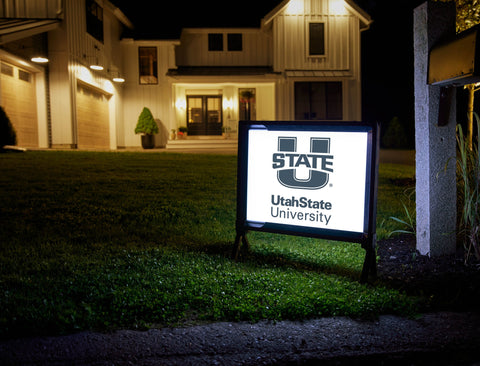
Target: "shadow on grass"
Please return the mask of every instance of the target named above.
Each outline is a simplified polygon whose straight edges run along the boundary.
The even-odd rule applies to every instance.
[[[251,247],[247,248],[241,245],[238,256],[236,261],[247,264],[251,264],[256,266],[261,265],[267,265],[273,267],[287,268],[302,271],[306,271],[331,275],[341,276],[353,281],[360,281],[361,269],[357,270],[336,264],[332,263],[320,263],[314,260],[294,258],[286,254],[271,252],[267,253],[263,253]],[[234,241],[230,242],[219,242],[206,244],[190,249],[194,252],[198,251],[210,255],[217,255],[235,261],[234,256],[235,250]]]

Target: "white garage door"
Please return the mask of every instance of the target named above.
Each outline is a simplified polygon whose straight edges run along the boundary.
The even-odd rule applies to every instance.
[[[77,108],[77,123],[78,149],[107,149],[110,147],[109,130],[109,115],[108,96],[99,91],[84,85],[79,84],[77,87],[77,98],[76,102]]]
[[[1,99],[1,104],[8,116],[16,132],[18,145],[24,147],[38,147],[38,126],[36,104],[35,78],[33,73],[18,67],[12,64],[1,61],[0,84]]]

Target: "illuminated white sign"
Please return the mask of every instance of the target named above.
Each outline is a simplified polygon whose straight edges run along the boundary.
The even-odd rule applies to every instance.
[[[367,154],[368,133],[364,132],[269,131],[252,129],[248,134],[248,174],[246,210],[246,220],[254,222],[268,222],[281,224],[364,233]]]
[[[285,122],[279,121],[259,122],[241,121],[239,125],[239,138],[237,188],[237,214],[234,258],[238,257],[241,244],[248,248],[246,233],[251,230],[315,237],[361,243],[366,252],[361,278],[362,283],[368,279],[369,274],[376,275],[375,242],[376,203],[379,138],[378,125],[358,122]]]

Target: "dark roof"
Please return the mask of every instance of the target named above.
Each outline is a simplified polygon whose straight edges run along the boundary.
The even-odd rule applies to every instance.
[[[181,66],[176,69],[170,69],[167,74],[169,76],[257,76],[269,74],[273,74],[273,68],[269,66],[239,66],[231,67],[227,66],[221,67],[205,67],[185,66]]]

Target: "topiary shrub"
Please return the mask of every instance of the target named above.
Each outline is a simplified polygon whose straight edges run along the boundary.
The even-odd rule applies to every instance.
[[[16,132],[7,115],[2,107],[0,107],[0,149],[7,145],[16,145],[17,141]]]
[[[148,108],[144,107],[138,119],[135,131],[136,134],[142,133],[146,135],[151,135],[156,134],[160,131],[159,130],[158,126],[151,112]]]

